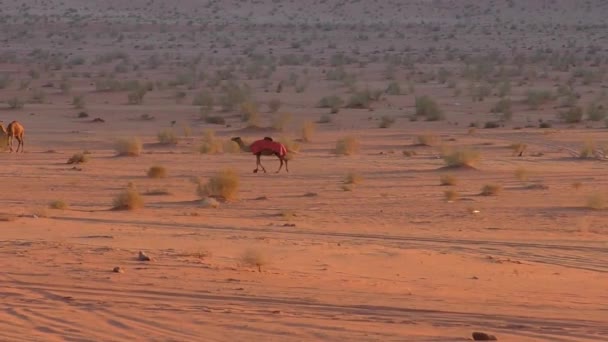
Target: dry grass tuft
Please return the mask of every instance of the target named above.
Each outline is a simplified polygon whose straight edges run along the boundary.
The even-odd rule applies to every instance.
[[[518,180],[526,182],[529,178],[529,173],[526,169],[522,167],[518,167],[515,171],[515,176]]]
[[[344,181],[345,184],[359,184],[363,182],[363,177],[359,174],[354,172],[350,172],[346,174]]]
[[[360,143],[358,139],[353,136],[347,136],[337,141],[335,151],[336,155],[353,155],[359,153],[360,149]]]
[[[452,175],[448,174],[446,174],[440,176],[440,185],[443,186],[452,186],[457,185],[458,181],[456,177]]]
[[[480,156],[480,152],[464,148],[449,150],[442,151],[442,157],[444,161],[448,167],[467,167],[474,168],[479,161],[481,157]]]
[[[502,185],[496,184],[487,184],[483,186],[480,194],[483,196],[495,196],[499,194],[503,189]]]
[[[586,203],[587,208],[595,210],[603,210],[608,208],[608,203],[605,195],[600,193],[599,193],[595,193],[588,196],[587,201],[587,205]]]
[[[422,135],[417,135],[414,140],[414,144],[420,146],[433,146],[439,143],[440,140],[438,136],[434,134],[420,134]]]
[[[508,146],[513,152],[512,155],[515,156],[521,156],[525,152],[527,148],[527,144],[523,143],[514,143]]]
[[[259,272],[262,272],[262,267],[268,265],[268,259],[265,254],[264,254],[258,250],[252,249],[247,249],[240,257],[240,262],[243,266],[250,267],[257,267]]]
[[[129,186],[126,190],[117,195],[113,202],[113,210],[135,210],[140,209],[144,207],[144,200],[142,196],[133,186]]]
[[[142,143],[140,139],[136,137],[132,137],[128,138],[123,138],[116,141],[114,147],[117,152],[119,156],[138,156],[142,153],[143,147]]]
[[[206,184],[199,183],[196,191],[201,198],[210,197],[220,198],[224,200],[231,200],[236,199],[238,193],[240,181],[239,176],[233,169],[225,169],[220,171],[210,178],[209,179]]]
[[[207,197],[202,200],[201,205],[204,208],[218,208],[220,205],[219,200],[218,202],[215,198]]]
[[[179,139],[178,138],[174,131],[170,129],[164,129],[157,134],[157,137],[160,144],[169,145],[173,145],[177,144]]]
[[[77,153],[73,155],[68,159],[67,164],[79,164],[88,162],[90,158],[89,155],[90,154],[82,153]]]
[[[279,216],[280,216],[284,219],[289,221],[295,219],[298,215],[296,211],[287,209],[284,209],[280,211]]]
[[[404,150],[403,152],[402,150],[402,154],[407,157],[411,157],[417,155],[417,153],[415,151],[411,150]]]
[[[54,209],[60,210],[64,210],[68,208],[68,204],[65,202],[61,200],[56,200],[49,203],[49,208]]]
[[[302,140],[304,142],[311,142],[315,132],[316,128],[314,122],[310,121],[305,121],[303,125],[301,130]]]
[[[151,166],[147,172],[147,176],[151,178],[166,178],[168,175],[167,169],[165,167],[161,166]]]
[[[282,132],[285,131],[292,119],[292,114],[290,113],[281,113],[275,117],[272,123],[272,127],[277,130]]]
[[[591,140],[587,140],[584,144],[578,156],[582,159],[595,157],[595,152],[596,146],[595,142]]]
[[[459,193],[455,190],[447,190],[445,191],[444,192],[444,196],[446,201],[451,202],[458,200],[459,196]]]

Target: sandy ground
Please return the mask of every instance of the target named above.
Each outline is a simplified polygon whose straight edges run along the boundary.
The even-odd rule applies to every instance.
[[[262,157],[269,174],[252,174],[256,157],[247,153],[198,154],[204,130],[212,129],[221,141],[240,135],[249,141],[265,136],[298,138],[303,121],[314,121],[330,110],[316,107],[320,97],[337,93],[348,99],[352,90],[324,79],[332,65],[280,66],[270,81],[253,84],[254,97],[260,104],[279,97],[282,111],[294,114],[284,132],[247,129],[236,112],[211,111],[228,119],[228,125],[211,125],[200,119],[199,108],[191,104],[195,88],[156,89],[148,93],[142,105],[126,105],[127,92],[96,92],[93,80],[115,65],[89,64],[58,70],[44,70],[42,62],[11,60],[10,54],[24,56],[34,47],[85,56],[89,59],[120,46],[136,60],[148,58],[145,50],[133,48],[134,42],[154,42],[160,50],[172,51],[157,69],[133,71],[120,79],[166,80],[180,70],[180,52],[189,59],[196,50],[217,43],[208,72],[225,67],[217,61],[249,43],[244,39],[222,45],[222,36],[190,40],[187,10],[217,13],[209,27],[228,19],[225,29],[254,33],[252,38],[279,51],[289,51],[290,42],[279,39],[274,28],[266,30],[264,23],[313,16],[305,8],[300,17],[289,17],[299,6],[293,2],[272,13],[273,2],[262,1],[250,11],[231,1],[215,12],[216,0],[202,9],[185,0],[179,5],[184,14],[175,28],[161,1],[143,11],[137,1],[130,7],[110,2],[83,32],[91,40],[80,50],[71,38],[46,37],[37,20],[31,37],[11,34],[24,24],[3,19],[5,44],[0,69],[15,81],[0,91],[2,100],[47,88],[46,100],[14,110],[2,107],[0,117],[5,124],[16,119],[25,126],[25,154],[3,152],[0,159],[2,190],[0,214],[0,341],[467,341],[474,330],[494,334],[502,341],[608,341],[608,223],[605,210],[588,209],[589,197],[608,195],[608,161],[604,158],[577,158],[583,142],[593,141],[600,150],[608,141],[608,131],[602,121],[564,124],[555,119],[559,101],[532,110],[520,102],[530,87],[552,87],[568,78],[569,72],[552,70],[547,75],[530,77],[531,72],[513,76],[514,118],[499,128],[468,130],[468,124],[496,118],[487,111],[500,98],[492,93],[483,103],[433,80],[421,82],[424,72],[441,67],[460,69],[459,61],[426,64],[417,59],[417,72],[399,67],[395,76],[401,83],[416,85],[414,93],[384,96],[369,109],[341,109],[328,124],[319,124],[311,142],[303,143],[288,172],[276,174],[277,158]],[[518,13],[546,11],[546,16],[522,17],[520,27],[536,22],[542,28],[521,42],[515,29],[507,39],[532,46],[545,35],[585,34],[591,45],[604,42],[594,25],[586,31],[575,30],[576,19],[585,16],[594,24],[607,7],[597,2],[596,11],[559,0],[547,8],[543,1],[515,2],[514,7],[497,7],[495,14],[478,7],[480,24],[500,15],[509,24]],[[211,209],[203,205],[192,179],[206,180],[224,167],[235,169],[241,179],[238,198]],[[335,51],[351,51],[356,31],[347,26],[327,31],[286,32],[303,40],[316,34],[320,41],[294,53],[315,53],[326,62]],[[425,18],[438,25],[447,25],[474,2],[422,1],[400,8],[414,24]],[[415,96],[427,94],[437,98],[447,115],[444,122],[409,121]],[[396,19],[388,15],[393,2],[384,0],[379,8],[357,3],[332,15],[333,20],[349,22],[365,11],[375,24]],[[480,152],[481,158],[475,169],[445,169],[440,147],[466,147]],[[158,22],[138,25],[115,47],[105,35],[104,19],[127,25],[132,17],[111,14],[118,9],[145,19],[156,18]],[[356,73],[361,87],[386,87],[385,66],[377,60],[363,66],[352,63],[346,69]],[[135,211],[112,211],[112,200],[132,183],[144,197],[146,207]],[[47,16],[74,6],[81,13],[96,13],[97,5],[65,1],[60,7],[31,1],[30,13]],[[117,157],[113,147],[116,139],[135,135],[143,140],[143,153],[137,157]],[[424,54],[434,28],[415,24],[408,41],[414,58]],[[495,44],[481,26],[455,38],[455,46],[476,48]],[[605,93],[606,80],[583,84],[576,80],[579,99],[585,105]],[[362,148],[352,157],[333,154],[337,139],[355,135]],[[280,94],[271,91],[293,72],[307,78],[308,86],[302,93],[289,86]],[[376,49],[389,49],[395,41],[378,39],[362,43],[360,51],[368,57]],[[171,129],[180,137],[177,145],[160,145],[156,136],[161,129]],[[92,153],[87,164],[65,164],[69,157],[86,149]],[[153,164],[167,167],[168,178],[152,179],[145,175]],[[57,89],[63,73],[73,73],[70,95]],[[415,146],[415,137],[424,134],[437,136],[434,146]],[[503,188],[497,196],[480,196],[482,186],[497,183]],[[562,31],[548,32],[547,17],[563,18]],[[86,108],[77,110],[70,104],[74,94],[86,94]],[[242,257],[247,251],[259,255],[260,267],[245,265]],[[17,2],[6,2],[6,17],[21,16]],[[390,128],[380,129],[377,124],[385,114],[398,119]],[[459,180],[455,186],[439,186],[440,176],[450,174]],[[527,151],[519,158],[509,147],[513,143],[527,143]],[[22,90],[19,85],[31,69],[42,70]],[[320,20],[327,20],[327,2],[315,3]],[[262,126],[270,125],[275,115],[260,110]],[[361,176],[359,184],[343,184],[348,172]],[[65,200],[68,209],[50,209],[49,202]],[[458,200],[446,201],[444,191],[452,189],[459,194]],[[188,93],[181,104],[173,99],[175,89]],[[60,20],[48,32],[64,32],[67,24]],[[157,30],[164,21],[175,40]],[[554,123],[551,129],[537,128],[539,119]],[[140,250],[152,257],[152,261],[138,261]],[[336,40],[338,47],[327,52],[325,42]],[[469,81],[453,76],[463,90]],[[528,66],[540,74],[546,64]],[[372,25],[366,33],[375,36],[380,29]],[[155,120],[140,120],[142,114],[153,116]],[[89,122],[96,117],[104,118],[104,123]],[[76,117],[83,110],[89,118]]]

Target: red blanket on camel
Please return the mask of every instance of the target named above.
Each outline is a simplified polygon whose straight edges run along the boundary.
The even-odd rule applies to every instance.
[[[287,150],[283,144],[274,141],[266,140],[257,140],[250,145],[251,152],[254,154],[258,154],[264,150],[270,150],[277,154],[281,157],[283,157],[287,154]]]

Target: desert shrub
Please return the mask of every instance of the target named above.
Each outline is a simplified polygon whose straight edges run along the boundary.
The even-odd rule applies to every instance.
[[[551,91],[545,90],[528,90],[524,102],[526,104],[532,109],[537,109],[541,106],[553,100],[554,96]]]
[[[166,178],[168,175],[167,169],[165,167],[161,166],[152,166],[148,169],[147,174],[147,176],[151,178]]]
[[[0,89],[4,89],[8,87],[12,82],[13,81],[9,74],[2,72],[4,73],[0,73]]]
[[[142,104],[145,96],[148,91],[144,86],[140,86],[135,89],[129,92],[127,95],[128,104],[133,105],[138,105]]]
[[[444,117],[443,111],[440,108],[436,101],[428,96],[422,96],[420,97],[416,97],[415,102],[415,115],[418,117],[424,117],[428,121],[435,121],[442,120]]]
[[[174,145],[178,143],[178,138],[174,131],[170,129],[163,129],[165,130],[161,130],[157,135],[157,138],[160,144],[170,145]]]
[[[64,210],[68,208],[68,204],[65,202],[61,200],[56,200],[49,203],[49,208],[54,209],[60,210]]]
[[[380,120],[379,127],[380,128],[388,128],[392,126],[395,122],[397,120],[393,117],[387,116],[382,116]]]
[[[67,164],[76,164],[85,163],[89,161],[89,155],[85,153],[77,153],[73,155],[68,159]]]
[[[271,99],[268,103],[268,107],[270,112],[272,113],[276,113],[278,111],[282,104],[280,100],[276,99]]]
[[[247,249],[240,257],[240,261],[243,266],[250,267],[257,267],[259,272],[261,272],[263,266],[265,266],[268,264],[268,260],[266,256],[258,250],[252,249]]]
[[[317,123],[321,124],[330,123],[332,122],[332,120],[331,116],[327,114],[324,114],[320,116],[319,120],[317,120]]]
[[[259,127],[260,122],[259,113],[257,108],[257,104],[250,102],[246,102],[241,105],[241,120],[247,123],[248,127]]]
[[[521,181],[527,181],[529,178],[529,173],[526,169],[522,167],[518,167],[515,171],[515,173],[514,173],[516,178]]]
[[[198,150],[201,154],[215,154],[223,152],[224,148],[224,144],[217,138],[215,136],[215,132],[211,130],[204,130],[203,137],[201,143]]]
[[[83,111],[84,112],[79,112],[77,116],[79,118],[88,118],[89,116],[89,114],[88,113]]]
[[[474,167],[478,163],[480,159],[480,155],[478,151],[462,148],[458,149],[448,150],[442,152],[442,157],[444,161],[448,167]]]
[[[210,124],[225,125],[226,123],[226,122],[225,118],[220,116],[215,116],[207,115],[203,118],[206,123]]]
[[[220,141],[216,139],[212,139],[214,140],[203,140],[199,146],[198,151],[202,154],[215,154],[223,152],[223,148],[224,144]]]
[[[195,106],[200,106],[206,109],[211,110],[213,107],[215,102],[213,96],[213,95],[208,92],[204,91],[202,91],[194,96],[192,103]]]
[[[539,128],[543,128],[544,129],[549,128],[553,127],[552,126],[550,122],[542,122],[540,123],[539,124]]]
[[[223,152],[226,153],[237,153],[241,152],[241,150],[238,144],[235,142],[229,139],[223,142]]]
[[[570,108],[566,111],[565,111],[558,113],[558,117],[566,123],[578,123],[582,121],[584,113],[582,108],[578,106],[577,106]]]
[[[505,121],[508,121],[512,119],[513,115],[511,105],[511,100],[506,98],[500,100],[492,107],[491,111],[492,113],[501,114],[501,119]]]
[[[77,109],[81,109],[85,108],[86,104],[84,95],[80,94],[82,95],[77,95],[73,97],[72,102],[72,106]]]
[[[487,184],[483,186],[480,194],[484,196],[493,196],[497,195],[501,192],[503,188],[501,185],[497,184]]]
[[[113,203],[113,210],[135,210],[140,209],[144,207],[144,200],[142,195],[133,187],[128,187],[127,189],[120,193],[114,198]]]
[[[222,94],[219,99],[219,102],[222,107],[222,111],[231,111],[241,105],[245,103],[250,99],[251,95],[251,91],[247,85],[240,86],[234,83],[228,83],[222,87]]]
[[[30,100],[31,103],[41,104],[45,102],[46,98],[46,93],[41,89],[34,89],[31,95]]]
[[[588,106],[587,111],[587,118],[591,121],[600,121],[605,120],[608,114],[605,107],[603,105],[595,103],[592,103]]]
[[[21,109],[24,107],[25,103],[25,102],[18,97],[13,97],[6,101],[10,109]]]
[[[446,174],[440,176],[440,185],[443,186],[452,186],[457,185],[458,181],[456,177],[452,175]]]
[[[601,193],[594,193],[590,195],[589,195],[587,199],[587,203],[586,204],[587,208],[595,210],[603,210],[608,208],[608,203],[605,195]]]
[[[358,91],[351,95],[346,107],[351,108],[357,108],[361,109],[368,108],[373,100],[373,93],[367,89],[365,90]]]
[[[401,88],[398,82],[391,82],[387,87],[385,91],[388,95],[401,95]]]
[[[333,95],[331,96],[323,97],[319,102],[318,106],[321,108],[340,108],[344,103],[344,101],[339,96]]]
[[[436,145],[439,141],[440,140],[438,136],[434,134],[426,133],[428,134],[424,134],[418,135],[414,138],[414,143],[415,145],[426,146],[432,146]]]
[[[285,131],[286,127],[288,126],[292,119],[292,115],[289,113],[282,113],[274,117],[274,119],[272,125],[272,127],[279,131]]]
[[[198,184],[197,191],[198,195],[203,198],[208,197],[214,197],[226,200],[231,200],[236,198],[239,190],[239,176],[233,169],[225,169],[220,171],[211,177],[209,179],[206,184]]]
[[[352,136],[346,136],[346,137],[339,139],[336,144],[335,153],[339,155],[353,155],[359,153],[360,147],[360,142],[356,137]]]
[[[347,184],[359,184],[363,182],[363,177],[359,174],[355,172],[351,172],[347,173],[344,179],[344,183]]]
[[[489,121],[484,124],[484,128],[489,129],[495,128],[499,128],[500,127],[500,123],[495,121]]]
[[[114,147],[117,152],[119,156],[138,156],[142,153],[143,147],[142,143],[140,139],[136,137],[132,137],[128,138],[122,138],[116,141]]]
[[[527,148],[527,144],[519,142],[517,143],[513,143],[508,146],[513,152],[513,155],[523,155],[523,153]]]
[[[415,151],[411,150],[403,150],[402,153],[405,157],[411,157],[417,155],[417,153]]]
[[[456,201],[459,197],[459,193],[455,190],[445,190],[444,192],[444,196],[446,201],[451,202]]]
[[[301,137],[303,142],[311,142],[315,132],[316,128],[315,124],[311,121],[307,121],[303,123],[301,131]]]
[[[579,157],[584,159],[585,158],[591,158],[595,155],[595,151],[596,147],[595,142],[591,140],[587,140],[583,145],[579,154]]]

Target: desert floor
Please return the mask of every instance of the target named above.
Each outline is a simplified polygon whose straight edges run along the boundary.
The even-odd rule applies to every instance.
[[[297,21],[294,12],[313,16],[296,3],[259,2],[250,12],[237,3],[212,1],[195,13],[215,13],[207,27],[215,35],[199,37],[198,23],[186,24],[196,3],[184,0],[175,14],[163,5],[135,1],[132,9],[115,0],[105,5],[30,1],[26,10],[16,2],[5,3],[1,73],[12,80],[0,89],[2,122],[17,120],[25,126],[25,153],[1,152],[0,161],[2,188],[0,215],[0,341],[467,341],[474,330],[496,335],[500,341],[608,341],[608,221],[605,209],[608,205],[608,130],[603,120],[562,121],[555,113],[606,101],[605,57],[595,64],[585,53],[606,40],[597,27],[580,28],[577,19],[600,20],[607,7],[591,0],[592,7],[570,8],[572,2],[556,1],[549,11],[541,1],[517,2],[488,14],[488,5],[463,5],[453,1],[415,1],[399,8],[399,13],[418,13],[404,31],[412,34],[406,50],[392,34],[369,40],[354,37],[355,33],[375,36],[385,28],[377,16],[391,13],[391,0],[371,9],[360,3],[341,4],[334,20],[357,22],[357,12],[378,20],[378,26],[317,28],[284,25],[286,40],[266,24],[276,17]],[[553,48],[543,58],[525,60],[523,69],[508,61],[472,61],[470,65],[493,66],[486,74],[496,75],[501,64],[508,68],[513,116],[504,120],[490,109],[501,97],[497,81],[467,78],[463,63],[444,57],[446,42],[456,40],[452,48],[473,56],[496,42],[482,24],[502,15],[504,26],[515,22],[523,31],[510,30],[501,37],[515,45],[503,51]],[[243,152],[200,153],[200,146],[211,131],[224,147],[234,135],[252,141],[267,135],[290,143],[296,151],[288,172],[274,173],[279,163],[275,157],[261,157],[269,173],[252,173],[256,157]],[[265,61],[263,67],[277,63],[271,75],[248,78],[240,68],[252,58],[237,56],[253,42],[275,47],[275,54],[312,55],[305,66]],[[235,170],[240,180],[238,196],[215,207],[196,193],[197,185],[225,169]],[[218,101],[226,80],[211,76],[229,68],[231,81],[251,84],[247,101],[260,107],[248,110],[240,101],[234,109],[223,111]],[[99,90],[95,81],[114,77],[166,83],[147,92],[142,103],[127,104],[129,89]],[[368,105],[348,107],[348,99],[361,88],[385,89],[390,82],[400,82],[404,94],[382,94]],[[424,94],[438,100],[446,120],[413,120],[415,98]],[[563,52],[592,72],[574,76],[567,94],[557,89],[575,72],[552,65],[548,55]],[[185,70],[198,52],[206,75],[200,84],[170,84],[170,79]],[[113,210],[113,199],[129,187],[141,195],[146,205],[138,210]],[[453,149],[480,153],[474,167],[447,168],[443,159]],[[131,137],[142,139],[140,156],[117,156],[115,141]],[[350,135],[361,145],[352,155],[335,154],[337,140]],[[526,103],[531,88],[552,90],[556,95],[535,107]],[[318,106],[319,98],[336,93],[345,100],[336,114]],[[470,36],[453,36],[419,21],[432,15],[433,25],[453,25]],[[217,98],[205,111],[192,100],[203,89]],[[412,59],[392,65],[374,54],[390,54],[396,49]],[[584,35],[586,50],[544,38],[543,34],[570,41]],[[441,61],[429,61],[425,56],[436,32]],[[342,67],[357,79],[327,80],[327,73]],[[154,164],[167,168],[167,178],[153,179],[145,174]],[[96,57],[118,49],[132,57],[95,61]],[[355,61],[334,61],[335,52],[350,54],[360,44]],[[78,164],[65,163],[73,155],[87,150],[88,162]],[[478,27],[466,16],[451,22],[465,8],[478,14]],[[517,36],[537,20],[540,24],[525,42]],[[329,16],[326,2],[315,2],[311,11]],[[477,86],[492,88],[482,101],[475,100]],[[169,132],[178,142],[160,143],[158,133]],[[437,69],[451,70],[447,82],[437,81]],[[440,177],[449,175],[457,181],[453,186],[440,186]],[[499,188],[492,196],[480,195],[485,184]],[[564,23],[552,32],[549,18],[561,17]],[[522,157],[513,152],[513,143],[528,146]],[[280,99],[281,106],[274,114],[265,104]],[[152,53],[158,53],[157,67],[146,67]],[[211,124],[209,115],[225,118],[226,124]],[[25,105],[10,109],[13,98],[23,98]],[[317,122],[306,134],[300,133],[305,122]],[[592,146],[590,158],[580,158],[586,146]],[[486,121],[498,121],[498,128],[483,128]],[[86,98],[86,105],[76,106],[75,96]],[[55,201],[64,201],[66,208],[52,209]],[[153,260],[138,261],[140,250]],[[253,39],[233,38],[250,31]],[[86,62],[68,62],[75,56],[83,56]],[[58,59],[43,51],[66,53]],[[280,94],[275,91],[279,81],[286,85]],[[552,123],[549,128],[539,128],[539,121]],[[417,144],[425,136],[430,146]],[[378,127],[388,117],[387,129]],[[296,90],[304,78],[305,89]]]

